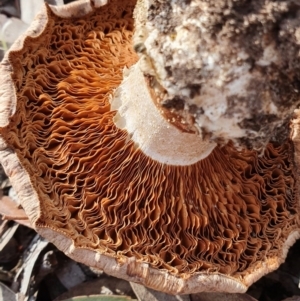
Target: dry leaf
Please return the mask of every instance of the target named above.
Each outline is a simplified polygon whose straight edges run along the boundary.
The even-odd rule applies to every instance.
[[[28,227],[32,228],[32,227],[24,210],[9,197],[7,196],[2,196],[0,199],[0,213],[3,217],[3,219],[8,220],[13,220],[19,223]]]

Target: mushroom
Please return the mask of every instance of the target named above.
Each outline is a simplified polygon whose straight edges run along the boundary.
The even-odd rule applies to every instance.
[[[299,104],[300,81],[299,77],[300,67],[299,60],[300,30],[300,7],[298,1],[271,1],[261,0],[250,3],[242,0],[235,1],[219,0],[218,3],[202,0],[178,1],[167,1],[161,4],[156,0],[139,1],[136,9],[137,23],[134,41],[136,49],[141,57],[143,72],[149,75],[155,84],[157,102],[163,108],[173,112],[173,120],[181,119],[181,126],[192,132],[199,132],[209,137],[210,140],[222,145],[231,140],[238,149],[251,148],[262,151],[270,140],[281,143],[289,134],[289,123],[294,110]]]
[[[135,34],[133,14],[136,4],[134,0],[87,1],[81,0],[61,7],[47,6],[37,17],[27,32],[14,44],[1,63],[0,159],[34,228],[39,233],[76,261],[100,269],[111,275],[142,284],[154,289],[173,294],[186,294],[204,291],[245,292],[251,284],[265,274],[277,268],[284,260],[290,247],[299,236],[298,156],[294,154],[299,150],[299,111],[293,112],[300,100],[296,97],[288,109],[280,112],[281,121],[270,122],[270,128],[264,132],[241,130],[247,141],[234,132],[214,130],[210,119],[207,129],[199,123],[200,98],[193,104],[174,89],[162,71],[156,71],[165,64],[158,51],[153,50],[158,60],[146,46],[152,44],[144,37],[151,37],[151,18],[146,14],[161,6],[157,1],[139,1],[135,11],[136,25]],[[276,128],[284,128],[285,138],[273,141],[267,133]],[[194,105],[197,111],[194,117],[191,110]],[[253,143],[257,137],[264,143]],[[244,102],[240,107],[249,112]],[[291,134],[287,127],[291,121]]]

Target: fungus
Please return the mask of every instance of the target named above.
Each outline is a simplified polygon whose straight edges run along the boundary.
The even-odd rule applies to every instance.
[[[0,74],[2,78],[0,124],[1,144],[0,159],[17,192],[23,207],[36,231],[53,243],[73,259],[104,271],[109,274],[143,284],[154,289],[173,294],[186,294],[204,291],[245,292],[249,285],[268,272],[276,269],[286,256],[289,247],[299,237],[298,158],[293,152],[299,148],[297,111],[292,123],[291,141],[288,134],[281,144],[275,141],[266,143],[263,151],[236,147],[236,141],[229,139],[218,145],[204,134],[185,126],[185,118],[173,111],[174,106],[181,109],[186,105],[178,98],[163,100],[157,96],[164,88],[154,75],[141,73],[145,68],[143,57],[139,60],[135,51],[144,47],[133,43],[134,20],[133,11],[136,4],[134,0],[111,0],[107,3],[81,0],[63,7],[46,6],[28,30],[13,46],[2,62]],[[142,22],[142,14],[136,13],[137,23]]]

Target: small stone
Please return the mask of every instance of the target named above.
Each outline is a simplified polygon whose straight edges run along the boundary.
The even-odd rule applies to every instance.
[[[20,0],[21,16],[21,20],[26,23],[29,24],[32,22],[35,17],[42,9],[44,5],[44,0]]]
[[[25,32],[29,25],[25,23],[19,19],[12,17],[13,18],[8,18],[4,24],[3,25],[0,34],[2,42],[6,42],[8,44],[12,44],[21,34]]]

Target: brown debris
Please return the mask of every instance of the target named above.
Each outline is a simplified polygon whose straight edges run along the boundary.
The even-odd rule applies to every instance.
[[[2,196],[0,199],[0,214],[2,215],[2,219],[7,220],[14,220],[26,226],[31,227],[29,220],[28,222],[28,217],[23,209],[18,206],[11,198],[6,196]]]

